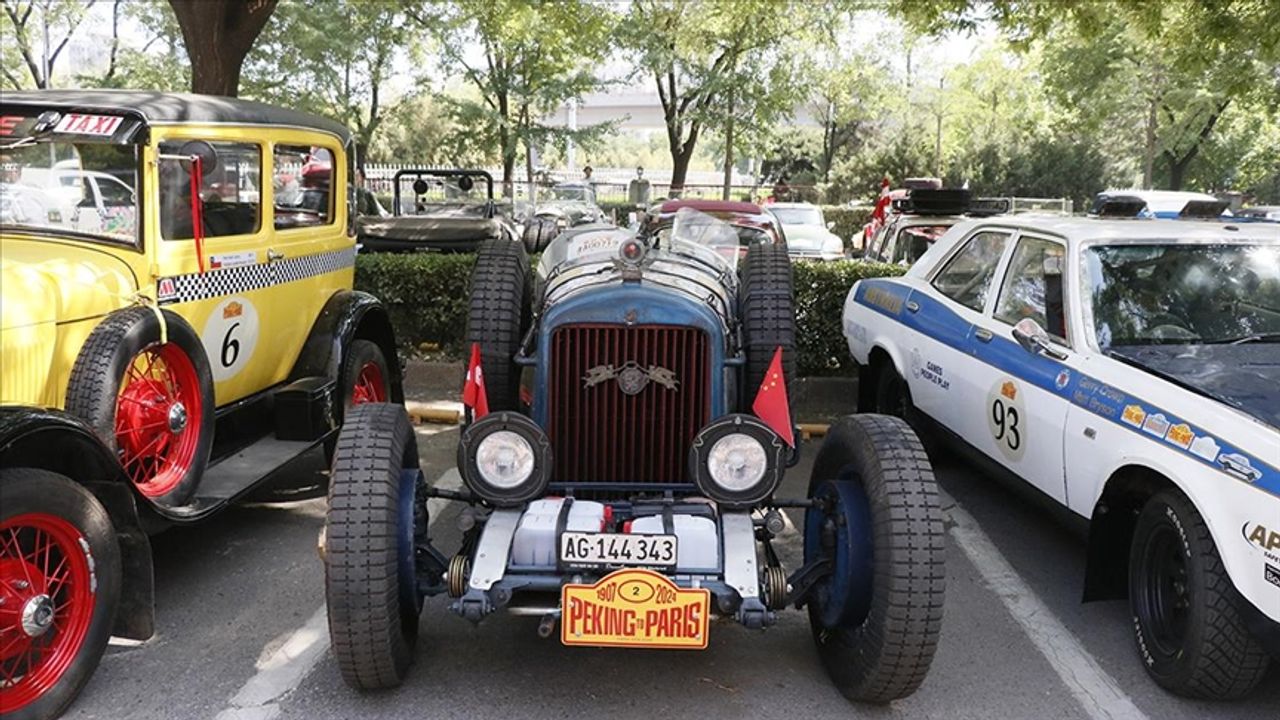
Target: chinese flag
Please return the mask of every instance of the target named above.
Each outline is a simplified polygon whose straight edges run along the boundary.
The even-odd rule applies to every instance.
[[[462,396],[464,406],[473,409],[473,418],[477,420],[488,414],[489,410],[481,363],[481,355],[479,343],[473,343]]]
[[[782,347],[776,349],[772,360],[762,382],[752,407],[753,412],[786,442],[788,446],[794,447],[794,438],[784,373],[782,365]]]

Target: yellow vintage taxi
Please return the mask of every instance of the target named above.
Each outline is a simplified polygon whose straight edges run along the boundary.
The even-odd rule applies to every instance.
[[[284,493],[297,477],[324,480],[296,470],[309,458],[331,453],[345,410],[362,402],[403,400],[393,334],[385,311],[374,297],[354,291],[354,145],[345,126],[300,112],[228,98],[147,91],[6,91],[0,102],[0,716],[47,719],[60,713],[89,679],[111,635],[145,640],[153,630],[150,530],[159,524],[197,522],[252,491]]]

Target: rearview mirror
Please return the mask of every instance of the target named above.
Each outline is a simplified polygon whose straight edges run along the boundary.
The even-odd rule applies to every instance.
[[[1065,359],[1066,355],[1052,348],[1049,333],[1032,318],[1024,318],[1015,325],[1012,331],[1013,337],[1023,349],[1033,354],[1042,354],[1057,360]]]

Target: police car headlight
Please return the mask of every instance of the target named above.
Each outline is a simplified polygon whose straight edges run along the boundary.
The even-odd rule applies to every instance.
[[[692,473],[701,492],[720,503],[731,507],[753,505],[771,496],[780,482],[785,464],[784,456],[785,446],[781,438],[757,418],[747,415],[735,414],[720,418],[706,427],[695,437],[691,452]]]
[[[459,446],[459,465],[465,483],[475,494],[497,506],[517,505],[543,495],[550,477],[552,453],[548,439],[540,427],[527,417],[516,413],[502,412],[491,414],[473,423],[463,432]]]

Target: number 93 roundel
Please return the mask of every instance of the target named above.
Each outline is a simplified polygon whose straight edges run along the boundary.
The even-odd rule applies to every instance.
[[[988,394],[986,411],[987,423],[995,443],[1001,452],[1012,461],[1020,460],[1024,454],[1027,438],[1024,388],[1008,376],[997,381]]]
[[[219,382],[232,378],[244,368],[253,354],[259,332],[258,315],[254,306],[244,297],[232,297],[221,302],[213,310],[205,324],[201,336],[209,361],[214,381]]]

